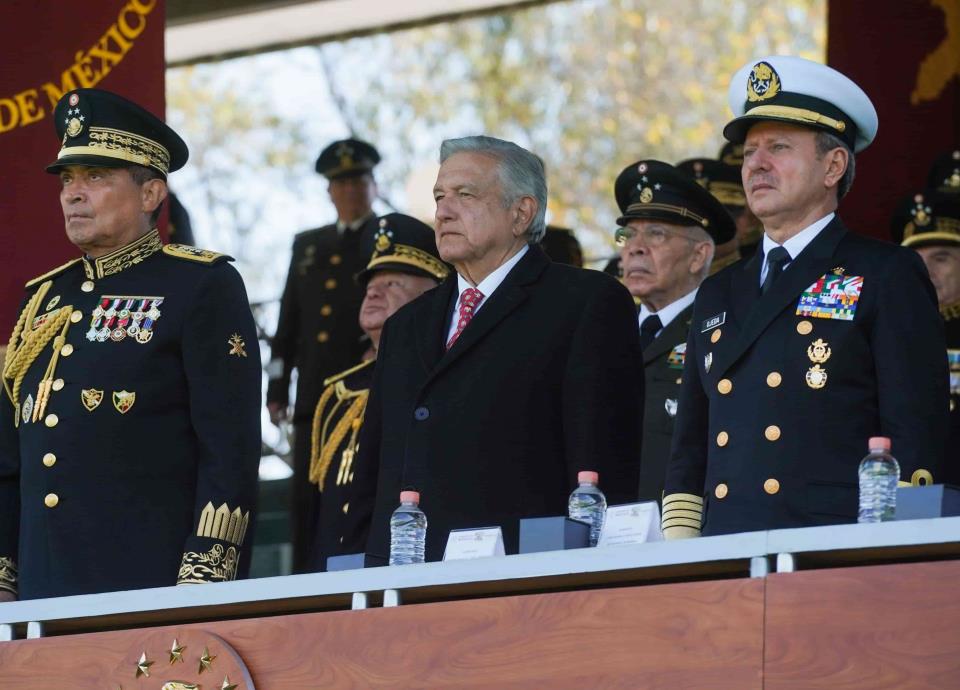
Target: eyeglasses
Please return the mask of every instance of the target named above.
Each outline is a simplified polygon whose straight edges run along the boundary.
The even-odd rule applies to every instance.
[[[674,231],[659,225],[646,225],[641,229],[637,229],[629,226],[619,227],[615,230],[615,241],[618,247],[624,247],[626,243],[634,238],[639,234],[646,246],[656,247],[664,245],[670,237],[680,237],[692,241],[692,239],[683,231]]]

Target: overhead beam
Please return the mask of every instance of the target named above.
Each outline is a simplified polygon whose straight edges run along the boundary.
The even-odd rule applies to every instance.
[[[352,37],[470,16],[547,3],[555,0],[402,0],[391,2],[380,0],[315,0],[307,2],[233,14],[211,16],[193,21],[187,17],[173,17],[166,31],[166,56],[168,66],[176,66]]]

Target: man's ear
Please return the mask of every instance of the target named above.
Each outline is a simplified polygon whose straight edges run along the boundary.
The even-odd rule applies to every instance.
[[[532,196],[522,196],[517,205],[513,234],[518,237],[524,234],[528,229],[538,210],[538,203]]]
[[[141,191],[142,211],[145,213],[151,213],[157,209],[166,198],[168,194],[167,185],[165,181],[160,179],[150,179],[141,186]]]
[[[710,242],[697,242],[694,246],[691,258],[689,269],[690,274],[695,275],[701,274],[706,264],[709,254]]]
[[[828,152],[824,157],[826,166],[824,181],[824,185],[828,188],[836,186],[840,181],[846,171],[849,164],[849,153],[847,149],[843,147],[838,147]]]

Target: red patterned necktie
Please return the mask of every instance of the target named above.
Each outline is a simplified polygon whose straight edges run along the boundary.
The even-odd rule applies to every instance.
[[[473,317],[475,310],[484,298],[483,293],[474,288],[467,288],[461,293],[459,301],[459,311],[457,325],[455,331],[447,343],[446,348],[448,350],[452,347],[468,324]]]

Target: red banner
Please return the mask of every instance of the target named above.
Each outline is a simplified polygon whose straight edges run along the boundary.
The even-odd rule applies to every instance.
[[[10,333],[26,280],[79,255],[77,249],[66,240],[56,177],[45,173],[44,167],[56,158],[59,146],[52,120],[53,109],[62,94],[75,88],[99,87],[122,94],[162,117],[164,112],[164,0],[103,0],[71,3],[60,0],[3,0],[0,23],[0,146],[0,267],[0,333]],[[1,335],[0,346],[5,345],[8,335]]]
[[[888,239],[890,217],[898,199],[925,187],[930,164],[937,155],[960,145],[960,0],[902,0],[895,2],[879,2],[875,0],[836,0],[828,3],[828,63],[858,83],[873,100],[879,115],[879,131],[875,142],[857,158],[856,180],[848,199],[842,201],[841,214],[850,227],[861,233]]]

